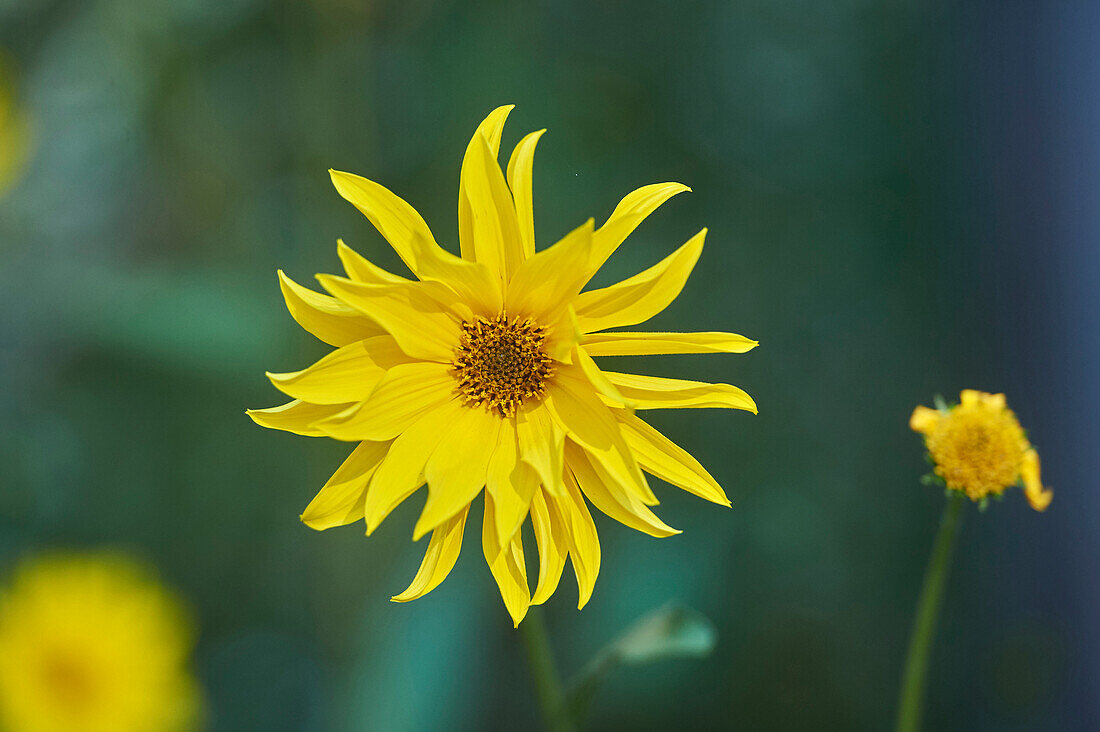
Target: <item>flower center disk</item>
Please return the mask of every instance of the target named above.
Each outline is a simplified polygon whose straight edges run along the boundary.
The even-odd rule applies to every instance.
[[[949,487],[963,490],[975,500],[991,495],[1000,495],[1007,486],[1016,482],[1027,445],[1025,436],[1012,412],[1008,410],[995,410],[980,406],[954,408],[928,440],[929,451],[937,464],[936,472],[943,477]]]
[[[462,332],[453,363],[460,393],[467,404],[482,406],[503,416],[513,416],[526,399],[542,399],[547,379],[553,374],[552,359],[541,350],[546,331],[530,319],[510,319],[502,313],[493,319],[480,317],[462,324]]]

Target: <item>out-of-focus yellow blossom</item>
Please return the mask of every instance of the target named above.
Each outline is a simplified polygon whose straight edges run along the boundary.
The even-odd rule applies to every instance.
[[[962,491],[974,501],[1001,495],[1006,488],[1022,482],[1027,498],[1034,509],[1043,512],[1051,502],[1052,493],[1041,484],[1039,455],[1029,442],[1014,413],[1006,407],[1004,394],[990,394],[974,390],[963,390],[960,405],[944,409],[933,409],[919,405],[911,415],[910,425],[912,429],[924,435],[927,448],[935,464],[935,473],[943,479],[949,489]]]
[[[16,568],[10,583],[0,594],[0,729],[13,732],[176,732],[198,728],[200,719],[200,693],[187,665],[194,640],[192,627],[176,596],[159,584],[149,569],[124,556],[111,553],[59,554],[26,560]]]
[[[735,386],[607,371],[593,359],[627,355],[748,352],[757,342],[726,332],[679,333],[608,330],[641,324],[666,308],[679,294],[702,251],[705,228],[657,265],[612,286],[581,291],[634,229],[666,200],[690,189],[674,182],[649,185],[628,194],[599,229],[590,220],[551,246],[535,250],[531,164],[542,130],[521,138],[504,171],[496,158],[510,105],[493,111],[475,131],[461,167],[458,209],[460,258],[441,247],[414,208],[377,183],[348,173],[330,172],[337,191],[369,218],[415,275],[412,280],[384,271],[340,243],[338,253],[348,277],[318,275],[329,296],[303,288],[279,272],[288,309],[301,326],[337,349],[305,370],[268,376],[294,402],[249,413],[261,426],[360,443],[301,515],[309,527],[324,529],[365,519],[368,534],[426,482],[427,496],[413,539],[432,533],[423,563],[411,586],[393,600],[408,601],[428,593],[448,575],[459,554],[470,505],[484,491],[483,552],[514,623],[555,591],[568,557],[577,576],[581,607],[590,597],[600,565],[600,545],[587,503],[623,524],[659,538],[678,534],[649,509],[659,503],[642,471],[725,507],[730,503],[716,480],[688,453],[640,418],[635,410],[715,407],[757,411],[752,398]],[[530,516],[541,561],[535,592],[529,589],[521,528]]]
[[[22,172],[29,157],[31,139],[29,119],[24,109],[19,106],[11,66],[0,52],[0,197],[2,197],[14,186]]]

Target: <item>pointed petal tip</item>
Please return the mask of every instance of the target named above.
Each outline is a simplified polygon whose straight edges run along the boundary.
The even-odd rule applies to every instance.
[[[517,615],[512,615],[514,629],[518,629],[519,625],[526,616],[527,612],[529,608],[529,604],[518,610]],[[509,612],[511,615],[511,611],[509,608]]]

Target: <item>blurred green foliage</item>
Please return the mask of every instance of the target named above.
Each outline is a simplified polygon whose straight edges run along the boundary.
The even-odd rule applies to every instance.
[[[757,729],[884,728],[892,716],[899,670],[921,572],[942,497],[917,481],[926,468],[905,420],[914,405],[965,386],[994,390],[1007,378],[984,305],[959,288],[977,256],[949,235],[967,215],[952,179],[950,58],[936,6],[863,0],[708,2],[355,2],[351,0],[0,0],[0,43],[14,58],[18,91],[33,112],[39,147],[22,181],[0,204],[0,557],[6,565],[34,547],[118,545],[151,557],[194,604],[203,630],[196,663],[216,730],[524,728],[536,713],[515,634],[473,540],[447,583],[408,607],[387,602],[412,577],[424,547],[408,541],[418,505],[404,505],[367,541],[360,525],[313,533],[296,516],[348,451],[347,445],[260,430],[243,413],[281,401],[262,373],[298,369],[326,352],[285,315],[275,276],[277,267],[304,283],[317,271],[336,271],[336,237],[389,269],[401,265],[366,220],[330,189],[327,167],[370,176],[409,200],[455,250],[458,162],[476,122],[498,104],[517,103],[504,137],[506,150],[528,130],[548,127],[535,164],[536,233],[543,247],[590,216],[605,217],[623,194],[643,184],[673,179],[694,187],[647,221],[610,263],[603,282],[644,269],[707,225],[708,245],[681,299],[651,323],[655,329],[733,330],[763,342],[747,356],[671,357],[629,363],[643,372],[736,383],[757,398],[761,415],[700,410],[656,415],[655,423],[709,466],[734,501],[726,511],[660,485],[661,516],[685,534],[659,541],[597,518],[605,558],[593,601],[579,614],[567,583],[546,608],[562,670],[575,671],[630,621],[673,599],[712,618],[719,640],[710,658],[621,669],[600,692],[589,719],[595,728],[722,727]],[[927,719],[937,728],[1026,724],[1052,705],[1069,641],[1057,620],[1031,611],[1013,572],[976,564],[1035,528],[1024,501],[1005,501],[964,529],[955,595],[948,604]],[[1026,423],[1028,395],[1011,395]]]

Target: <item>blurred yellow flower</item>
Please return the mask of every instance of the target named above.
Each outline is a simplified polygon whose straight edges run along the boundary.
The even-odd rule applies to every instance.
[[[17,567],[10,585],[0,593],[0,728],[14,732],[149,732],[188,730],[199,726],[199,688],[185,667],[193,644],[192,629],[177,599],[156,581],[149,571],[124,556],[100,553],[84,555],[56,555],[27,560]]]
[[[1027,498],[1034,509],[1043,512],[1051,502],[1052,492],[1043,488],[1040,478],[1040,464],[1038,454],[1030,444],[1014,413],[1007,408],[1003,394],[990,394],[973,390],[963,390],[961,394],[961,404],[952,408],[939,410],[918,406],[911,416],[910,425],[912,429],[924,435],[927,448],[935,464],[935,473],[943,479],[949,489],[963,491],[974,501],[1001,495],[1006,488],[1022,481]]]
[[[15,88],[9,65],[0,53],[0,197],[6,194],[18,179],[29,156],[30,148],[30,126],[27,114],[17,103]]]
[[[301,519],[317,530],[365,519],[367,534],[426,481],[429,493],[412,538],[432,532],[425,558],[411,586],[393,600],[408,601],[428,593],[446,577],[458,557],[470,503],[485,489],[481,546],[515,624],[556,590],[567,557],[572,559],[582,607],[590,597],[601,561],[598,537],[585,500],[621,523],[659,538],[677,533],[649,510],[657,501],[642,470],[718,504],[730,505],[720,486],[693,457],[634,414],[637,408],[721,407],[757,411],[752,398],[735,386],[603,371],[592,358],[621,355],[746,352],[758,343],[733,333],[605,332],[645,322],[668,306],[682,289],[702,250],[705,228],[656,266],[610,287],[580,291],[639,223],[671,196],[690,189],[677,183],[650,184],[628,195],[598,230],[590,220],[551,246],[535,252],[532,199],[532,160],[542,130],[523,137],[503,173],[496,159],[504,123],[512,106],[495,109],[478,128],[467,148],[459,177],[459,258],[440,247],[422,218],[410,205],[380,185],[352,174],[330,171],[336,190],[370,219],[417,278],[412,281],[380,269],[340,242],[337,250],[348,276],[317,275],[328,296],[303,288],[279,272],[287,307],[303,328],[338,349],[303,371],[268,375],[294,402],[248,413],[261,426],[360,443],[306,509]],[[536,590],[530,593],[520,529],[530,515],[541,561]]]

